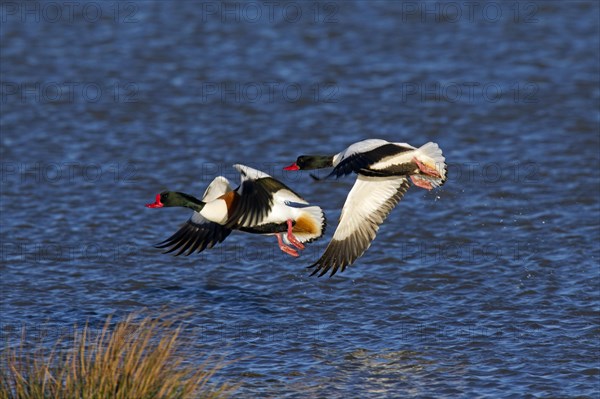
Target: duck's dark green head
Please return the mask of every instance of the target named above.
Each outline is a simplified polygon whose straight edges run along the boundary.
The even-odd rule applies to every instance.
[[[290,171],[295,170],[309,170],[327,168],[333,166],[333,156],[325,155],[304,155],[298,157],[295,163],[284,168],[284,170]]]
[[[156,195],[155,203],[146,204],[146,207],[152,208],[171,207],[186,207],[191,208],[196,210],[201,209],[204,205],[204,203],[196,198],[190,195],[185,193],[168,191],[164,191]]]

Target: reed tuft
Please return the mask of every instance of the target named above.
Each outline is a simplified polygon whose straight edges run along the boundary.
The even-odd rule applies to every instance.
[[[19,398],[114,398],[118,399],[145,398],[197,398],[212,399],[228,397],[236,388],[232,385],[211,383],[212,376],[224,365],[221,361],[214,365],[210,358],[199,366],[186,359],[186,340],[181,337],[181,325],[176,326],[173,319],[141,318],[131,314],[123,321],[112,325],[110,316],[101,331],[95,333],[86,325],[79,333],[76,327],[72,342],[58,341],[50,351],[43,344],[31,350],[24,350],[25,332],[19,347],[4,346],[0,355],[0,399]]]

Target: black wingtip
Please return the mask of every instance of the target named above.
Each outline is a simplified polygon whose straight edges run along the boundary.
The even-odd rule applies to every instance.
[[[341,176],[340,174],[336,174],[335,171],[332,171],[332,172],[325,176],[326,177],[321,178],[311,173],[309,175],[313,180],[318,181],[328,180],[335,177],[336,179],[340,177]]]
[[[336,179],[343,175],[343,173],[341,173],[335,169],[327,175],[323,180],[327,180],[332,178],[333,177],[337,178]]]
[[[337,265],[336,266],[330,267],[323,270],[319,276],[319,277],[326,274],[331,268],[331,274],[330,272],[329,278],[333,277],[337,272],[339,268]]]
[[[158,248],[165,248],[171,245],[172,245],[173,241],[172,241],[171,237],[167,239],[153,245],[153,247]]]
[[[307,269],[315,268],[309,276],[313,276],[320,271],[321,267],[315,267],[318,266],[318,262],[306,267],[308,268]]]
[[[312,276],[317,275],[317,277],[321,277],[328,273],[331,270],[329,277],[330,278],[336,274],[339,268],[338,266],[333,266],[335,267],[328,266],[328,267],[323,265],[318,262],[316,262],[316,263],[307,267],[307,269],[315,268],[309,276]]]

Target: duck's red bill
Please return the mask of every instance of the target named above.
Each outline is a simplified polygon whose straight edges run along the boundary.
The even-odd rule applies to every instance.
[[[158,195],[157,193],[155,202],[153,203],[146,204],[145,206],[149,208],[159,208],[164,206],[165,205],[161,203],[160,199],[161,197],[159,193]]]
[[[292,164],[288,166],[283,168],[284,170],[289,171],[295,171],[299,170],[299,166],[295,163]]]

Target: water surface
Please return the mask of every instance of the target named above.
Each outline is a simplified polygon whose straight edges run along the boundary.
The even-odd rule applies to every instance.
[[[61,336],[76,323],[99,326],[109,314],[119,318],[133,311],[188,310],[186,329],[196,344],[189,358],[200,363],[209,352],[235,360],[217,378],[241,382],[239,397],[597,397],[599,386],[599,125],[598,4],[594,2],[483,2],[472,14],[459,3],[383,2],[289,2],[270,9],[260,3],[146,2],[83,3],[70,13],[63,5],[59,19],[47,3],[8,3],[2,7],[1,219],[2,265],[1,305],[3,338],[16,338],[21,327]],[[450,165],[447,185],[429,193],[413,187],[382,227],[370,250],[346,271],[330,279],[309,277],[305,268],[319,257],[333,232],[352,178],[316,183],[306,174],[281,171],[301,153],[336,153],[357,140],[375,137],[417,145],[438,141]],[[217,173],[236,180],[233,163],[244,163],[267,171],[325,209],[329,222],[326,236],[294,260],[277,249],[275,239],[236,233],[210,252],[186,257],[164,256],[151,245],[171,235],[190,215],[183,209],[152,210],[142,206],[166,188],[199,195]]]

